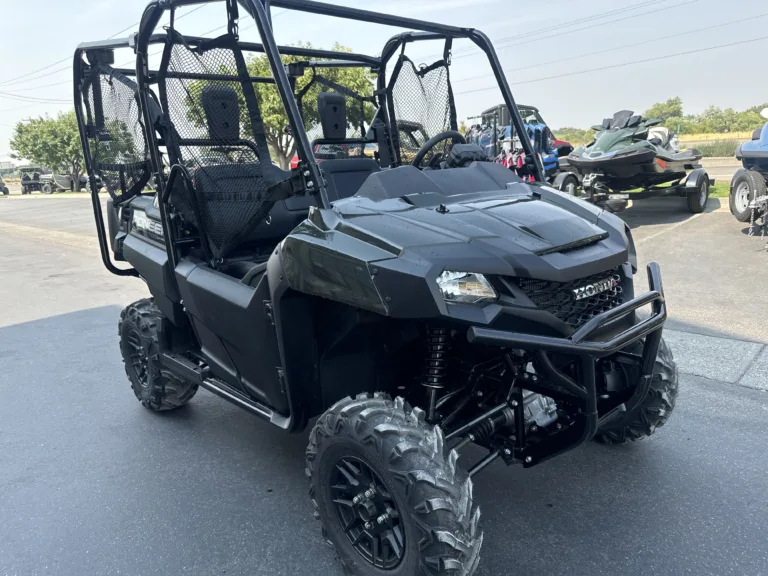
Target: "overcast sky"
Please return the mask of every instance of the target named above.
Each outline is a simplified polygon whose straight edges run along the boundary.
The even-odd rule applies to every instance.
[[[537,106],[550,127],[575,126],[585,128],[623,108],[643,111],[656,101],[682,96],[686,113],[696,113],[711,105],[741,109],[768,101],[768,77],[762,69],[768,49],[768,3],[764,0],[550,0],[542,2],[499,0],[336,0],[336,3],[484,30],[493,40],[517,102]],[[139,20],[146,0],[37,0],[29,6],[16,0],[0,0],[2,19],[0,70],[0,160],[8,155],[12,127],[23,118],[67,110],[72,100],[70,61],[75,46],[81,41],[105,39]],[[318,47],[330,47],[336,40],[358,52],[378,54],[387,38],[398,30],[367,24],[347,24],[337,19],[275,10],[274,28],[279,43],[289,44],[308,40]],[[452,73],[460,118],[470,117],[501,101],[484,56],[467,44],[454,46]],[[205,6],[177,22],[179,31],[200,35],[225,22],[223,2]],[[259,41],[249,17],[241,21],[243,39]],[[431,63],[435,46],[422,48],[418,55]],[[26,78],[15,78],[62,60],[59,64]],[[118,63],[131,59],[130,54],[117,55]]]

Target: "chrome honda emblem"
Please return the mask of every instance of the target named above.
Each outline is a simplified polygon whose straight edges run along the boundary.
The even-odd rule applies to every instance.
[[[578,288],[573,290],[575,300],[580,300],[591,297],[611,289],[618,285],[618,282],[615,278],[611,277]]]

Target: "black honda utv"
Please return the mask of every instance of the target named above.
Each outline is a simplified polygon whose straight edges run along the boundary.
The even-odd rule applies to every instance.
[[[127,39],[81,44],[73,58],[76,108],[90,182],[101,181],[110,194],[104,219],[97,185],[91,189],[103,264],[114,274],[144,278],[152,297],[127,305],[119,321],[120,346],[133,393],[148,410],[166,411],[182,407],[202,387],[288,432],[300,432],[317,416],[305,457],[311,500],[326,536],[350,574],[469,575],[476,570],[482,538],[470,479],[496,460],[529,468],[591,440],[615,444],[647,437],[670,417],[677,395],[677,371],[662,336],[666,310],[658,265],[648,265],[649,292],[635,297],[636,254],[629,228],[615,216],[543,185],[542,172],[491,43],[481,32],[303,0],[224,0],[228,32],[212,39],[186,35],[173,23],[176,8],[201,3],[195,0],[156,0],[145,9],[138,34]],[[526,183],[461,137],[449,71],[451,51],[460,40],[485,52],[537,181]],[[272,32],[271,7],[414,30],[396,34],[377,56],[276,45]],[[278,93],[300,159],[291,172],[273,165],[262,107],[267,91]],[[339,71],[356,67],[371,76],[370,90],[343,85]],[[239,15],[254,18],[262,43],[239,40]],[[438,45],[435,62],[414,62],[409,55],[414,44]],[[271,75],[256,77],[249,66],[255,56],[268,59]],[[402,137],[399,125],[419,125],[426,142]],[[132,52],[136,67],[115,67],[115,51]],[[325,145],[346,153],[319,162],[312,153]],[[477,463],[460,454],[471,443],[488,452]],[[153,46],[163,51],[158,67],[149,66]],[[154,178],[156,194],[144,189]],[[170,12],[170,27],[158,27]]]

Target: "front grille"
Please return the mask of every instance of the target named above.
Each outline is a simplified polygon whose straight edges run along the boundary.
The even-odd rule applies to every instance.
[[[611,309],[623,303],[622,295],[621,278],[618,269],[614,269],[588,277],[566,283],[522,278],[511,279],[538,308],[547,311],[574,328],[578,328],[595,316]],[[613,286],[603,292],[577,300],[575,292],[579,289],[609,279],[613,280]]]

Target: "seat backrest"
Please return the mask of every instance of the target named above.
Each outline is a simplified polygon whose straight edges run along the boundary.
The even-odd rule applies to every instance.
[[[665,148],[669,145],[671,137],[671,133],[669,129],[664,127],[659,126],[655,126],[650,128],[648,134],[648,140],[655,138],[659,140],[660,142],[659,146]]]
[[[320,163],[320,167],[326,180],[328,200],[332,202],[355,195],[370,175],[381,170],[380,166],[371,158],[355,158],[340,160],[327,160]]]

